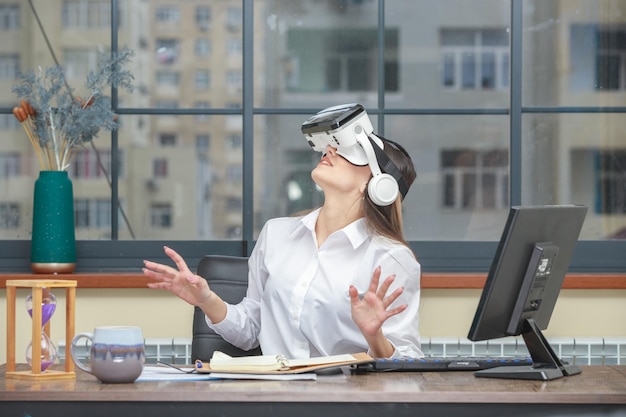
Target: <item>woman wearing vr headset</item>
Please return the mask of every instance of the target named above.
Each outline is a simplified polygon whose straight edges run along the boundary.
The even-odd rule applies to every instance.
[[[311,174],[312,179],[324,192],[324,205],[303,215],[272,219],[264,225],[249,260],[248,294],[238,305],[227,304],[209,288],[207,281],[191,272],[182,257],[169,247],[164,252],[176,263],[176,268],[144,260],[144,274],[154,280],[148,287],[169,290],[183,300],[203,310],[208,325],[230,343],[246,351],[260,345],[263,354],[282,354],[291,359],[367,351],[374,358],[421,357],[418,327],[421,267],[403,238],[401,201],[416,176],[410,155],[399,145],[372,134],[368,118],[361,105],[343,105],[323,110],[310,121],[330,110],[348,117],[343,123],[333,124],[334,134],[325,127],[316,134],[319,123],[312,130],[302,129],[313,149],[322,151],[322,158]]]

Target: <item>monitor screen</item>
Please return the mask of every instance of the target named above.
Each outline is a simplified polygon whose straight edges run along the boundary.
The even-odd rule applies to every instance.
[[[587,209],[583,206],[569,205],[518,207],[511,208],[486,281],[468,336],[469,340],[476,341],[522,335],[533,362],[531,366],[500,367],[476,372],[476,376],[523,379],[534,379],[547,380],[580,373],[580,368],[564,363],[558,358],[541,332],[547,328],[584,221]]]

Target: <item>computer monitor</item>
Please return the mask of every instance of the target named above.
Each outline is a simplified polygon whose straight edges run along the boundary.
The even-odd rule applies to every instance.
[[[550,206],[517,206],[511,208],[486,281],[468,336],[473,342],[511,336],[522,336],[534,364],[527,366],[504,366],[474,372],[477,377],[488,377],[518,379],[549,380],[580,373],[580,368],[563,362],[555,353],[541,332],[547,328],[584,221],[587,207],[574,205],[554,205]]]

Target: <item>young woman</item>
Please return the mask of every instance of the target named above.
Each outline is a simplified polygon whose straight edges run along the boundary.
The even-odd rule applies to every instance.
[[[237,305],[227,304],[209,288],[206,280],[190,271],[183,258],[171,248],[165,247],[165,253],[174,261],[176,268],[144,260],[144,274],[154,280],[148,287],[168,290],[190,304],[200,307],[206,315],[207,324],[231,344],[247,350],[260,345],[264,354],[283,354],[292,359],[368,351],[371,356],[381,358],[421,357],[418,328],[418,317],[420,290],[420,266],[402,236],[401,194],[390,206],[379,206],[370,199],[367,186],[372,176],[371,167],[354,165],[338,154],[336,148],[328,146],[320,161],[311,174],[312,179],[324,192],[323,206],[303,216],[271,219],[265,224],[249,259],[249,280],[247,296]],[[406,185],[410,186],[416,175],[410,156],[399,145],[381,138],[385,153],[399,170]]]

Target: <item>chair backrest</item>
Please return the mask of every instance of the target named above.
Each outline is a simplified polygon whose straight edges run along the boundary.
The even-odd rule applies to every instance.
[[[248,280],[248,257],[243,257],[216,255],[207,255],[202,258],[198,264],[196,273],[207,280],[211,289],[225,301],[232,304],[240,302],[246,295]],[[232,356],[256,355],[261,353],[260,348],[245,351],[233,346],[207,326],[204,313],[198,307],[194,307],[193,326],[193,334],[191,351],[192,363],[196,360],[209,361],[214,351],[218,350]]]

